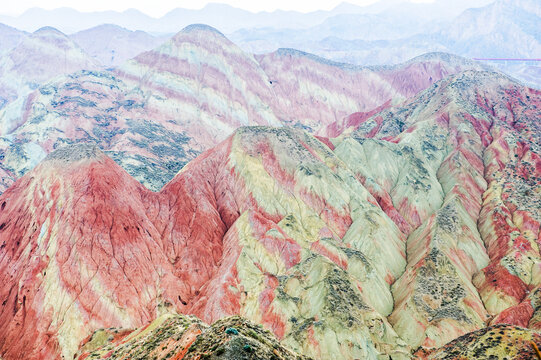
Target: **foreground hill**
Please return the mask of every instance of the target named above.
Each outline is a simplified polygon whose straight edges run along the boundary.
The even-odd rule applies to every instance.
[[[309,54],[286,50],[257,58],[244,52],[215,29],[201,24],[188,27],[158,48],[141,54],[117,69],[109,71],[85,71],[62,77],[45,85],[0,112],[0,167],[17,178],[31,169],[50,152],[59,146],[80,141],[95,142],[135,178],[149,188],[157,191],[178,172],[180,168],[199,153],[219,143],[239,127],[247,125],[295,126],[312,132],[349,114],[400,101],[417,93],[443,77],[467,69],[480,70],[479,66],[461,58],[445,54],[431,54],[394,67],[365,68],[330,62]],[[15,179],[7,178],[1,181],[7,185]]]
[[[237,313],[271,330],[284,346],[311,358],[410,358],[413,353],[430,354],[458,337],[494,324],[507,323],[535,330],[539,330],[540,279],[541,167],[540,132],[541,93],[492,72],[465,72],[445,78],[406,102],[369,114],[355,114],[344,124],[336,124],[336,139],[317,138],[297,128],[242,127],[223,142],[193,160],[158,193],[149,191],[94,145],[73,145],[54,151],[41,164],[20,179],[0,197],[0,283],[7,284],[0,288],[0,353],[4,360],[74,358],[82,341],[98,328],[135,328],[144,326],[165,312],[192,314],[209,323]]]

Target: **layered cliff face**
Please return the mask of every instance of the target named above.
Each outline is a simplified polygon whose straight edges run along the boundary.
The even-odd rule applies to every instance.
[[[240,126],[251,125],[281,126],[290,125],[313,132],[351,113],[401,101],[451,73],[479,67],[460,58],[442,54],[422,57],[397,67],[370,69],[331,63],[307,54],[288,55],[282,52],[262,57],[255,57],[244,52],[215,29],[202,25],[194,25],[186,28],[157,49],[143,53],[116,69],[78,72],[56,79],[6,107],[0,114],[0,165],[13,178],[3,178],[5,183],[10,183],[31,169],[49,153],[59,146],[81,141],[96,143],[135,178],[151,190],[157,191],[196,155],[222,141]]]
[[[403,103],[354,116],[330,126],[334,139],[316,138],[298,128],[242,127],[231,136],[187,165],[159,192],[150,192],[95,146],[79,145],[53,151],[46,160],[15,183],[0,198],[0,277],[6,286],[0,288],[0,354],[6,359],[52,359],[60,355],[72,359],[79,349],[104,357],[111,351],[129,355],[146,344],[136,333],[124,343],[111,332],[95,336],[114,341],[102,349],[84,348],[85,340],[96,328],[141,328],[163,313],[193,314],[209,324],[231,315],[240,315],[272,331],[285,347],[312,358],[410,358],[413,353],[437,355],[447,343],[464,334],[501,323],[539,329],[539,234],[541,165],[540,144],[541,93],[493,73],[467,72],[448,77]],[[481,331],[454,344],[466,352],[489,340]],[[187,331],[179,325],[176,338],[159,337],[166,349],[188,348],[182,338]],[[230,339],[221,333],[202,341],[212,347]],[[509,327],[509,339],[526,334]],[[189,320],[204,333],[205,325]]]

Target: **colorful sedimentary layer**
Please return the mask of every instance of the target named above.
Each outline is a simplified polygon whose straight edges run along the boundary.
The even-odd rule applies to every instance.
[[[334,62],[317,56],[292,49],[281,49],[269,54],[255,56],[268,76],[277,99],[276,114],[285,124],[302,128],[309,131],[315,131],[339,121],[351,113],[371,110],[393,101],[399,102],[415,95],[446,76],[468,69],[473,70],[482,70],[479,65],[460,57],[442,53],[433,53],[420,56],[402,64],[383,67],[364,67]]]
[[[407,345],[397,337],[384,316],[392,310],[391,282],[402,272],[405,265],[403,236],[345,165],[323,143],[300,131],[254,127],[241,130],[217,148],[191,163],[158,194],[144,188],[104,154],[89,146],[70,147],[55,151],[41,164],[9,189],[0,199],[5,205],[0,216],[5,253],[0,264],[5,283],[14,284],[2,290],[3,308],[0,353],[14,359],[23,352],[29,358],[45,358],[59,349],[64,356],[71,358],[79,343],[92,328],[141,326],[168,308],[197,315],[204,320],[212,322],[224,316],[239,313],[270,328],[288,346],[314,356],[325,357],[338,352],[360,356],[379,353],[406,356],[409,352]],[[372,229],[364,234],[359,229]]]
[[[0,112],[0,165],[14,176],[3,178],[2,183],[9,183],[29,171],[50,152],[63,145],[82,141],[96,143],[135,178],[153,191],[158,191],[188,162],[198,154],[222,141],[238,127],[246,125],[293,125],[312,132],[348,114],[399,101],[420,91],[448,74],[467,69],[475,69],[476,65],[454,56],[437,54],[420,57],[402,65],[380,68],[349,67],[343,64],[332,63],[304,53],[282,51],[261,57],[245,53],[215,29],[202,25],[191,25],[157,48],[141,54],[116,69],[78,72],[59,78],[20,98]],[[0,185],[0,192],[7,187]]]
[[[39,165],[15,182],[0,198],[0,284],[0,335],[0,355],[6,360],[71,358],[78,356],[131,356],[146,347],[153,356],[163,356],[162,349],[188,357],[188,348],[214,357],[212,348],[236,349],[250,340],[242,330],[237,342],[224,329],[229,315],[239,315],[270,330],[284,346],[300,354],[318,359],[409,359],[415,354],[434,358],[472,355],[506,357],[495,332],[503,331],[504,345],[519,337],[538,342],[541,319],[539,233],[541,174],[540,145],[541,93],[494,73],[469,71],[447,77],[405,102],[355,116],[332,127],[335,138],[316,137],[298,128],[258,126],[242,127],[222,142],[190,162],[158,192],[149,191],[95,145],[70,145],[51,152]],[[206,338],[207,326],[194,319],[170,315],[176,313],[193,315],[214,326]],[[517,342],[508,354],[527,351],[523,342]],[[200,348],[186,345],[195,336],[199,330]],[[129,335],[125,330],[94,330],[108,328],[141,329]],[[169,324],[179,330],[174,337],[169,336]],[[248,344],[266,349],[265,340]],[[498,323],[532,328],[528,332]],[[121,79],[103,77],[113,85]]]

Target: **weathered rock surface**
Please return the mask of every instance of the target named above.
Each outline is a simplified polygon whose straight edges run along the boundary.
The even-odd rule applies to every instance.
[[[103,329],[95,332],[83,342],[81,349],[77,355],[77,359],[142,359],[152,358],[158,360],[167,359],[184,360],[193,359],[255,359],[268,360],[283,359],[300,360],[308,358],[294,353],[282,346],[269,331],[239,317],[231,317],[220,320],[209,327],[196,318],[179,315],[163,315],[147,326],[133,331],[120,329]]]
[[[510,325],[495,325],[464,335],[453,341],[441,348],[429,354],[418,354],[420,359],[446,359],[450,360],[457,359],[480,359],[478,360],[514,359],[519,360],[534,359],[538,358],[532,343],[538,346],[541,342],[541,334],[535,331],[530,330]]]

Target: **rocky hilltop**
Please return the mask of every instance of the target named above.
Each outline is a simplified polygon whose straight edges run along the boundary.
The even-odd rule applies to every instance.
[[[241,359],[241,345],[267,353],[274,342],[268,333],[249,339],[251,325],[240,319],[220,320],[236,314],[261,325],[280,340],[278,359],[290,350],[317,359],[407,359],[415,356],[458,359],[470,357],[503,359],[514,354],[534,354],[527,341],[539,342],[541,182],[541,93],[495,73],[468,71],[446,77],[406,101],[387,104],[373,111],[354,114],[323,129],[318,137],[294,127],[245,126],[189,163],[158,192],[149,191],[95,145],[72,145],[54,150],[39,165],[15,182],[0,198],[0,284],[0,355],[5,359],[107,358],[175,354],[176,358],[218,357],[231,349]],[[211,328],[195,319],[170,314],[194,314]]]

